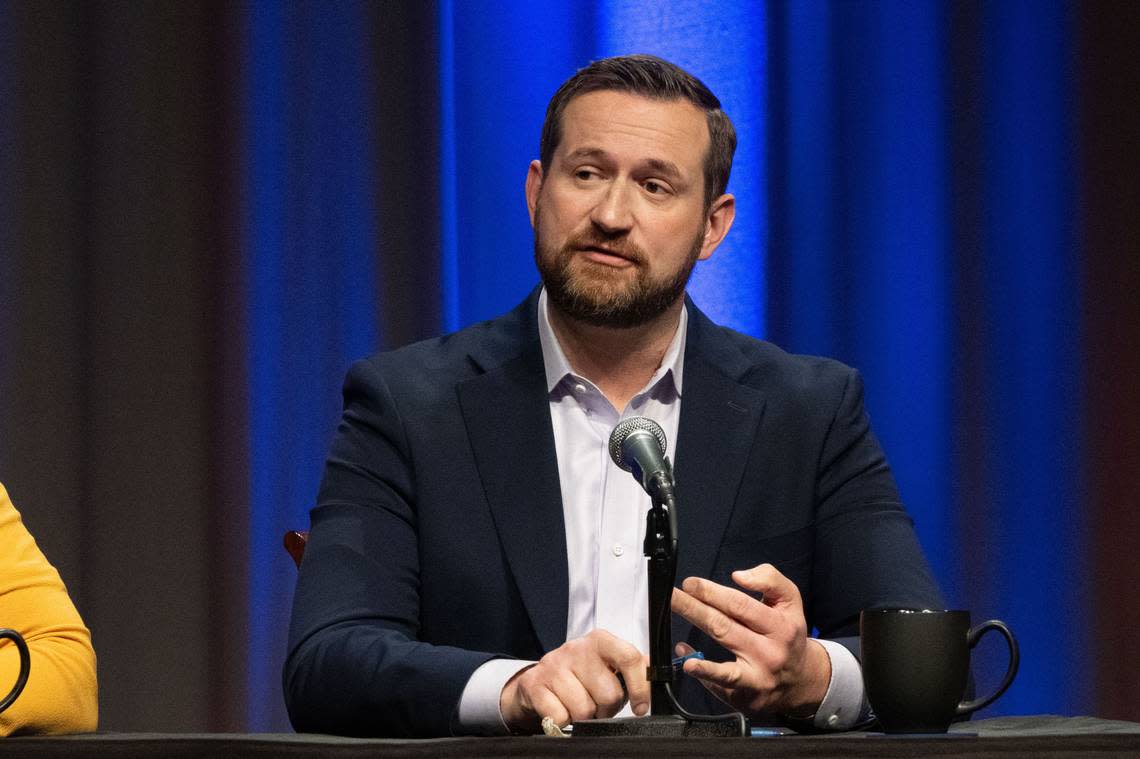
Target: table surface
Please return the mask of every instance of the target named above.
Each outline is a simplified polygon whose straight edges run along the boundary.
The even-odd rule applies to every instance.
[[[540,757],[595,756],[663,759],[677,757],[844,757],[1002,757],[1095,757],[1140,756],[1140,724],[1087,717],[1033,716],[978,720],[955,725],[949,734],[932,736],[889,736],[871,731],[828,735],[791,735],[751,738],[556,738],[540,737],[458,738],[427,740],[358,739],[324,735],[236,733],[194,734],[108,733],[61,737],[12,737],[0,740],[0,757],[187,757],[354,757],[387,758],[468,757]]]

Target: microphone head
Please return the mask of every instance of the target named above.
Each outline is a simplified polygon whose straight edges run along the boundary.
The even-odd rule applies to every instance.
[[[609,439],[609,452],[614,463],[623,470],[632,472],[632,462],[627,461],[624,452],[625,440],[635,433],[647,433],[655,439],[662,456],[666,453],[667,443],[664,431],[656,422],[646,417],[631,417],[620,422],[614,427]]]

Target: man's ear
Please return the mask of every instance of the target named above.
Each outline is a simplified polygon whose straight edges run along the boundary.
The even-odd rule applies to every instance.
[[[710,207],[706,220],[705,232],[698,260],[708,259],[726,236],[733,223],[735,216],[735,197],[730,194],[724,194],[715,200]]]
[[[533,228],[535,221],[535,212],[543,180],[543,172],[540,160],[533,160],[529,165],[525,183],[525,192],[527,205],[531,223]]]

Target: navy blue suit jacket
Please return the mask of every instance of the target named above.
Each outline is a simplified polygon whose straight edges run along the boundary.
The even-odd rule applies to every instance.
[[[350,369],[344,387],[344,413],[327,462],[296,591],[283,686],[295,729],[349,735],[438,736],[452,733],[459,696],[472,672],[491,657],[537,658],[565,642],[568,572],[559,479],[536,317],[537,290],[512,313],[461,332],[362,360]],[[857,635],[858,613],[867,607],[940,607],[942,603],[863,408],[861,380],[855,371],[831,360],[794,355],[712,323],[690,302],[675,474],[679,524],[678,578],[697,575],[730,585],[729,572],[769,561],[800,587],[809,626],[830,639]],[[686,622],[674,616],[673,635],[718,659],[729,656]],[[697,682],[682,682],[681,698],[694,708],[718,711]]]

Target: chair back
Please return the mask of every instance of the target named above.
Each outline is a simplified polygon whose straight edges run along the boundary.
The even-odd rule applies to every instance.
[[[299,570],[307,542],[308,535],[308,531],[297,531],[287,531],[284,535],[283,543],[286,550],[294,561]]]

